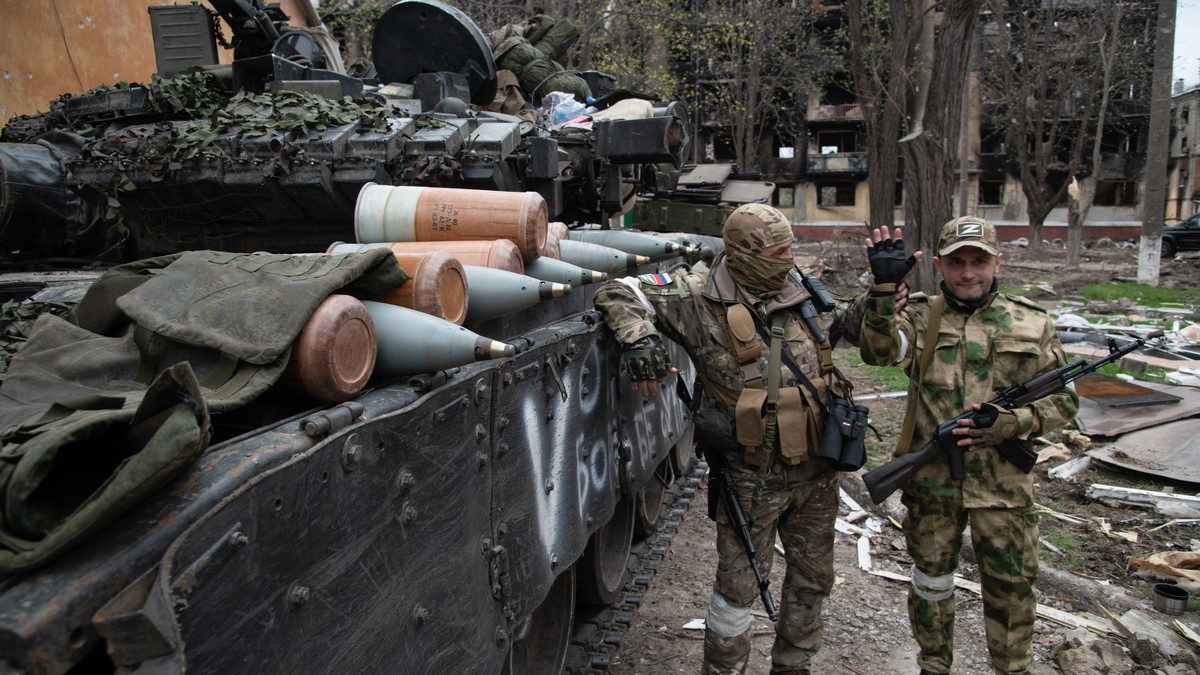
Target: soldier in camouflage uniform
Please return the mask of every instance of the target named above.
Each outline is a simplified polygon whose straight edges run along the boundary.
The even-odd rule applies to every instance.
[[[793,263],[791,224],[773,207],[753,203],[734,210],[724,225],[725,252],[714,261],[711,272],[645,275],[606,282],[595,294],[595,305],[618,340],[627,347],[626,362],[635,387],[653,396],[671,368],[660,335],[675,341],[688,352],[711,399],[705,403],[724,414],[727,459],[742,506],[752,524],[751,535],[764,574],[770,569],[777,532],[782,541],[786,563],[781,612],[772,653],[772,673],[805,673],[822,640],[821,607],[833,584],[833,549],[838,490],[836,474],[818,454],[813,433],[820,434],[820,406],[828,401],[828,389],[847,386],[825,361],[843,323],[857,329],[861,322],[836,320],[828,329],[821,325]],[[751,645],[751,608],[759,593],[748,559],[724,509],[716,510],[718,565],[706,626],[703,673],[742,673],[746,669]],[[779,368],[778,413],[764,414],[770,341],[760,337],[769,327],[782,329],[782,350],[794,363]],[[697,438],[709,452],[723,444],[715,435]],[[809,383],[800,382],[791,367],[798,367]],[[728,425],[736,415],[736,440]],[[810,313],[812,325],[801,313]]]
[[[1070,388],[1016,409],[1002,410],[993,425],[983,429],[964,419],[954,432],[965,450],[963,481],[953,481],[945,454],[918,471],[904,486],[903,503],[908,509],[903,528],[914,565],[908,603],[912,631],[920,649],[918,661],[922,673],[950,673],[953,661],[954,579],[963,532],[968,524],[981,576],[986,636],[993,669],[998,673],[1025,673],[1032,660],[1031,645],[1036,606],[1034,583],[1037,575],[1039,543],[1032,477],[1001,457],[996,447],[1008,438],[1028,441],[1072,421],[1079,401]],[[893,240],[886,228],[875,230],[867,245],[876,284],[870,291],[860,341],[861,356],[869,365],[901,365],[911,377],[908,394],[916,409],[911,449],[928,443],[940,423],[993,398],[1002,390],[1067,362],[1052,320],[1041,307],[1019,296],[998,292],[996,276],[1000,261],[995,229],[988,221],[968,215],[944,224],[933,265],[943,276],[941,290],[945,300],[931,360],[922,378],[919,372],[931,316],[932,298],[919,294],[899,299],[893,288],[920,254],[904,261],[900,229]]]

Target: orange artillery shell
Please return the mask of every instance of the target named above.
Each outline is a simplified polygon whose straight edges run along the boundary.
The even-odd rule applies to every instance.
[[[329,248],[328,253],[362,252],[371,248],[388,248],[394,252],[417,253],[438,250],[447,252],[454,256],[461,264],[498,269],[520,274],[524,273],[524,266],[519,249],[508,239],[497,239],[489,242],[477,241],[396,242],[367,244],[348,244],[339,242]]]
[[[524,261],[535,259],[544,245],[547,229],[547,208],[544,198],[536,192],[515,192],[410,186],[393,186],[368,183],[360,190],[355,209],[355,230],[359,243],[396,242],[463,241],[509,239],[520,249]]]
[[[372,298],[377,301],[413,309],[459,325],[465,321],[468,300],[466,277],[461,263],[449,253],[437,250],[417,253],[394,252],[395,258],[409,279],[388,293]]]
[[[548,222],[548,232],[556,236],[559,240],[570,239],[570,230],[564,222]]]
[[[546,243],[541,253],[542,257],[556,258],[560,258],[560,238],[552,232],[547,232]]]
[[[332,294],[321,303],[309,319],[293,344],[290,359],[282,380],[294,390],[303,392],[319,400],[331,403],[340,403],[353,397],[365,386],[374,369],[377,346],[377,338],[372,317],[360,301],[348,295]]]

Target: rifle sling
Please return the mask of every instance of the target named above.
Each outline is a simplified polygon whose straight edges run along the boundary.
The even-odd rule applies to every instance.
[[[894,452],[894,456],[900,456],[908,452],[914,431],[915,425],[916,410],[921,386],[927,369],[932,359],[940,326],[945,299],[943,295],[937,295],[932,298],[931,309],[926,326],[925,342],[915,385],[911,388],[912,394],[909,398],[901,433]]]
[[[814,400],[823,413],[827,413],[827,409],[824,403],[821,399],[818,391],[814,384],[806,377],[790,354],[781,350],[780,356],[782,361],[793,373],[797,380],[802,383],[812,396],[812,400]],[[752,314],[755,321],[755,325],[757,330],[764,341],[770,344],[773,337],[769,334],[765,325],[757,314]]]

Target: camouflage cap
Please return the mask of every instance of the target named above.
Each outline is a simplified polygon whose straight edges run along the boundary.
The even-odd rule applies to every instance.
[[[938,255],[943,256],[962,248],[970,246],[979,248],[994,256],[999,254],[996,231],[993,225],[987,220],[973,216],[963,216],[947,222],[943,227],[938,246]]]
[[[787,217],[777,209],[766,204],[752,203],[742,205],[732,212],[725,222],[723,229],[723,238],[726,246],[757,254],[770,246],[793,241],[793,235],[791,225]]]

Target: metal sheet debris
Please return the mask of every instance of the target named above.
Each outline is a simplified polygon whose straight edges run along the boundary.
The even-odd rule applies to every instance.
[[[1085,453],[1094,459],[1134,471],[1159,476],[1167,479],[1192,483],[1200,483],[1200,419],[1190,418],[1159,425],[1152,428],[1127,433],[1110,443],[1089,450]],[[1158,407],[1141,409],[1147,412]]]
[[[1143,387],[1180,398],[1177,404],[1118,408],[1111,407],[1081,394],[1079,410],[1076,416],[1076,422],[1080,431],[1089,436],[1113,436],[1185,418],[1200,413],[1200,390],[1188,387],[1150,382],[1138,382]]]
[[[1180,396],[1132,382],[1096,373],[1078,378],[1075,382],[1076,391],[1080,397],[1085,397],[1109,408],[1119,408],[1175,404],[1182,400]]]

